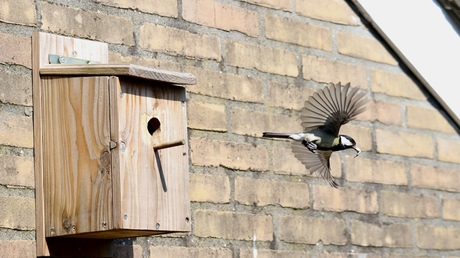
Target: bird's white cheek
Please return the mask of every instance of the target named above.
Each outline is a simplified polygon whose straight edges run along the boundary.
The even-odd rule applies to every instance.
[[[341,141],[344,146],[353,146],[353,145],[347,138],[343,137],[341,137]]]

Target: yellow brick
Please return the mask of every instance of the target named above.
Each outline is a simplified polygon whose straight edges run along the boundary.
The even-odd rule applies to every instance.
[[[365,88],[367,84],[366,67],[342,62],[334,60],[308,55],[302,55],[302,60],[303,78],[307,80],[313,80],[318,82],[331,83],[336,83],[341,82],[345,84],[349,82],[351,83],[352,87],[358,87]]]
[[[356,158],[349,156],[345,158],[346,170],[346,178],[348,181],[361,182],[366,182],[386,184],[401,185],[408,185],[408,180],[406,172],[405,164],[403,163],[393,161],[379,160],[369,159],[362,157]]]
[[[397,125],[402,126],[402,106],[399,104],[381,101],[370,101],[367,105],[367,110],[358,117],[358,118],[362,120],[375,121],[388,125]]]
[[[225,203],[229,203],[230,199],[230,182],[228,176],[220,176],[204,174],[190,174],[190,197],[191,201],[202,202]]]
[[[226,59],[228,65],[258,70],[265,72],[296,77],[298,76],[299,72],[295,53],[281,49],[265,47],[258,45],[243,43],[242,42],[228,41],[225,45],[225,53],[227,60]]]
[[[315,48],[327,51],[332,51],[332,31],[328,28],[297,21],[283,17],[267,14],[265,17],[265,33],[266,37],[272,39],[284,42],[291,43],[302,46]]]
[[[333,188],[327,185],[313,185],[313,208],[316,210],[324,210],[337,212],[348,211],[354,211],[360,213],[367,213],[376,214],[378,211],[377,193],[375,191],[340,188],[339,189]]]
[[[235,200],[242,204],[249,205],[265,206],[268,205],[279,205],[284,207],[301,208],[307,208],[309,205],[309,195],[308,184],[304,183],[288,182],[279,182],[271,180],[255,179],[239,177],[235,177]]]
[[[34,240],[8,240],[2,239],[0,242],[0,254],[7,255],[7,257],[16,257],[29,258],[33,258],[37,257],[36,254],[36,245]]]
[[[419,248],[426,249],[449,250],[456,250],[460,249],[460,243],[459,239],[460,233],[460,227],[446,227],[436,226],[420,225],[416,227],[417,241],[417,245]]]
[[[188,101],[187,105],[188,121],[188,128],[223,132],[227,131],[227,117],[225,111],[225,106],[223,105],[212,104],[201,102],[192,101]]]
[[[296,5],[296,11],[301,15],[310,17],[316,19],[328,21],[335,23],[345,24],[350,25],[360,25],[360,19],[349,6],[345,1],[335,0],[297,0]]]
[[[460,155],[458,155],[460,152],[460,140],[458,140],[458,138],[454,140],[452,139],[448,139],[440,137],[436,137],[438,152],[438,159],[442,161],[457,163],[460,163]]]
[[[329,253],[328,252],[320,253],[317,254],[316,258],[359,258],[363,257],[368,258],[381,258],[382,256],[378,254],[368,253],[364,253],[356,252],[353,250],[350,251],[352,252],[344,253],[333,252]]]
[[[398,63],[381,43],[374,38],[364,37],[356,34],[345,32],[339,32],[337,37],[338,45],[338,52],[342,54],[355,57],[392,65],[398,65]]]
[[[287,83],[281,83],[269,82],[268,103],[270,106],[279,107],[286,109],[300,110],[303,108],[305,101],[316,91],[308,87]]]
[[[233,133],[254,136],[259,136],[265,131],[269,131],[290,132],[295,131],[299,132],[303,130],[302,129],[298,116],[290,116],[278,114],[269,114],[251,110],[239,108],[233,108],[231,111],[231,129]]]
[[[29,198],[6,196],[0,196],[0,207],[3,207],[0,210],[0,227],[12,229],[25,230],[30,230],[35,228],[35,219],[34,214],[35,204],[34,199]]]
[[[257,37],[259,34],[259,25],[257,12],[239,7],[225,4],[211,0],[184,0],[182,3],[182,15],[185,20],[204,25],[228,31],[233,31],[231,30],[239,31],[253,37]]]
[[[221,98],[247,102],[263,103],[263,85],[260,79],[253,77],[237,75],[202,69],[190,67],[186,67],[187,72],[191,73],[198,78],[196,85],[187,85],[187,91],[199,94]]]
[[[456,134],[456,131],[448,121],[447,118],[442,115],[438,110],[430,108],[426,108],[414,106],[407,106],[407,125],[410,127],[432,130],[450,134]]]
[[[381,212],[386,215],[391,216],[401,217],[422,218],[434,218],[439,217],[439,204],[435,196],[424,195],[410,194],[398,192],[381,191]]]
[[[21,116],[6,114],[2,114],[2,119],[0,122],[0,144],[12,146],[29,148],[33,148],[33,130],[32,117]]]
[[[255,236],[258,241],[272,241],[273,237],[273,230],[272,217],[268,215],[260,215],[246,214],[234,212],[196,210],[194,214],[195,220],[194,234],[199,237],[210,237],[240,240],[253,240]]]
[[[34,187],[34,161],[32,157],[21,157],[9,155],[0,155],[0,184],[3,185],[24,186],[29,187]]]
[[[76,35],[93,39],[117,44],[134,45],[134,26],[131,20],[113,15],[102,14],[102,13],[73,8],[42,2],[41,6],[42,24],[41,28],[45,30],[73,36]],[[114,28],[116,28],[116,33],[114,33]]]
[[[144,23],[139,29],[139,46],[142,48],[150,51],[167,53],[177,55],[184,55],[190,57],[210,59],[214,59],[220,61],[221,55],[220,39],[216,37],[205,34],[195,34],[188,31],[149,23]]]
[[[223,166],[240,170],[253,170],[264,171],[268,169],[268,153],[266,148],[262,146],[254,146],[251,144],[238,142],[222,141],[199,138],[191,138],[190,143],[191,160],[193,165],[206,166]]]
[[[340,130],[340,134],[348,135],[352,137],[356,142],[358,147],[364,152],[365,151],[371,151],[372,149],[372,131],[369,127],[365,127],[351,124],[347,124],[343,126],[342,126]],[[355,153],[353,149],[348,149],[343,152],[350,155],[354,155],[356,152]],[[357,119],[361,119],[360,115],[359,117],[358,115]]]
[[[460,221],[460,212],[459,214],[460,208],[460,199],[454,198],[444,198],[442,204],[442,218],[446,220],[453,220]]]
[[[12,64],[16,64],[31,68],[32,64],[31,63],[31,39],[24,37],[10,34],[0,33],[0,40],[1,44],[0,53],[0,63]]]
[[[110,63],[121,64],[134,64],[148,67],[161,69],[165,70],[176,71],[181,71],[181,67],[179,63],[171,61],[161,60],[142,57],[128,55],[130,56],[124,56],[120,54],[115,52],[109,51],[109,57]]]
[[[240,258],[255,258],[253,257],[262,258],[301,258],[310,257],[308,252],[301,251],[279,250],[257,249],[256,250],[252,249],[240,249]]]
[[[241,0],[241,1],[254,4],[263,6],[271,8],[283,10],[288,11],[292,11],[292,0]]]
[[[400,224],[378,225],[373,224],[355,220],[353,220],[351,224],[351,240],[352,244],[361,246],[384,247],[412,247],[412,241],[411,229],[408,224]]]
[[[172,17],[177,18],[178,16],[178,11],[177,0],[148,1],[140,0],[93,0],[96,2],[100,2],[107,5],[119,7],[123,8],[134,9],[138,10],[142,12],[157,14],[164,16]]]
[[[162,258],[174,258],[178,257],[185,258],[207,257],[224,258],[232,258],[233,254],[231,249],[223,248],[198,247],[188,247],[166,246],[150,246],[150,257],[153,258],[161,257]]]
[[[16,72],[8,71],[8,69],[2,69],[0,66],[0,78],[2,78],[2,82],[0,85],[0,102],[4,103],[8,103],[26,106],[32,106],[32,80],[30,72],[26,73],[27,74]]]
[[[434,154],[434,143],[431,136],[422,134],[418,134],[402,132],[398,131],[392,131],[377,129],[376,132],[376,139],[377,151],[380,153],[385,153],[389,154],[406,156],[411,157],[416,157],[433,158]]]
[[[412,164],[410,168],[412,180],[412,185],[416,187],[423,188],[429,188],[441,190],[450,191],[460,192],[460,184],[457,183],[460,182],[460,173],[458,173],[458,169],[453,169],[436,167],[414,164]]]
[[[12,23],[26,25],[35,25],[35,0],[3,0],[0,6],[0,21],[3,21],[7,23]]]
[[[387,71],[381,70],[373,70],[371,74],[371,88],[373,92],[383,93],[389,95],[393,96],[419,100],[426,100],[427,98],[421,90],[419,86],[407,75],[402,73],[395,73]]]
[[[279,239],[291,243],[298,243],[315,244],[321,241],[325,245],[346,245],[347,239],[345,232],[345,222],[340,219],[309,218],[302,216],[281,216],[278,221],[278,225],[282,225],[278,230]]]

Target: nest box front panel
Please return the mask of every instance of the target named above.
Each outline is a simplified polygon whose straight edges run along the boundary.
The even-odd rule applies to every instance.
[[[45,190],[45,230],[46,236],[57,236],[106,230],[112,226],[112,186],[110,144],[110,130],[108,77],[44,77],[41,82],[42,92],[40,117],[41,117],[43,153],[43,178]]]
[[[119,160],[119,170],[118,177],[114,179],[117,191],[114,206],[120,216],[115,219],[116,227],[134,230],[154,230],[160,232],[190,231],[190,207],[188,194],[189,172],[188,166],[186,113],[185,106],[185,88],[153,81],[120,77],[112,77],[110,85],[113,100],[111,113],[115,111],[112,132],[112,138],[119,146],[114,154],[114,160]],[[155,149],[162,145],[162,149]]]

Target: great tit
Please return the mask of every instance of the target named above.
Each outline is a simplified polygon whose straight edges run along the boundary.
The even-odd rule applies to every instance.
[[[337,84],[331,84],[327,87],[316,92],[306,101],[304,106],[301,111],[301,125],[304,129],[304,132],[298,133],[263,132],[263,137],[281,138],[289,138],[294,140],[291,145],[294,156],[302,162],[311,173],[315,172],[320,175],[333,187],[337,188],[338,186],[331,174],[330,163],[330,157],[333,152],[352,148],[357,152],[355,158],[359,155],[361,151],[356,145],[355,141],[351,136],[339,134],[340,127],[352,120],[366,109],[365,105],[368,100],[365,96],[365,92],[358,93],[358,88],[351,88],[349,83],[343,87],[340,82]]]

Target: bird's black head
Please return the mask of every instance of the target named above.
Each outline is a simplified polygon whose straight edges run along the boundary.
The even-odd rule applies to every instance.
[[[357,152],[356,156],[358,156],[359,155],[361,151],[356,145],[356,141],[351,137],[347,135],[339,135],[340,142],[339,145],[344,149],[352,148]]]

